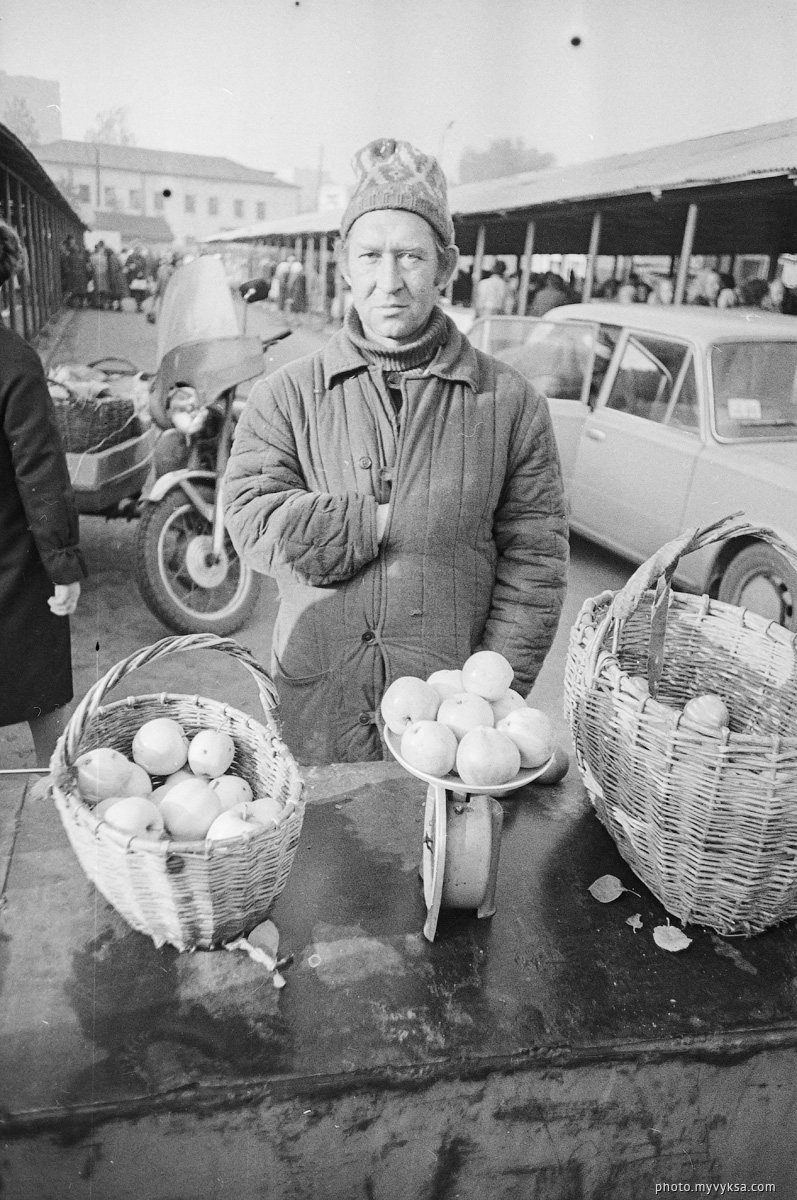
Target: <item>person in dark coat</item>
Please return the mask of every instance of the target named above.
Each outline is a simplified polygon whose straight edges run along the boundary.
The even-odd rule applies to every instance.
[[[62,288],[66,299],[72,307],[85,307],[88,301],[88,284],[90,276],[90,272],[85,251],[77,242],[73,234],[69,234],[65,241],[61,258],[61,270]]]
[[[65,458],[42,365],[35,351],[18,335],[0,323],[0,727],[27,722],[31,731],[38,764],[46,767],[65,724],[64,706],[73,698],[69,616],[75,609],[86,568],[78,548],[78,518]],[[13,228],[0,221],[0,286],[12,277],[22,254],[19,239]]]

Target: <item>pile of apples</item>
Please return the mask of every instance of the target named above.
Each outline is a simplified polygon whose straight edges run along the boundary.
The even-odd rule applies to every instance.
[[[496,786],[512,781],[521,769],[539,768],[555,756],[550,768],[538,779],[542,782],[555,783],[565,775],[569,765],[566,753],[555,745],[552,723],[541,710],[528,706],[522,696],[510,687],[514,673],[511,664],[499,653],[487,650],[474,653],[459,669],[435,671],[426,681],[414,676],[401,676],[388,687],[381,701],[381,713],[387,727],[400,738],[400,755],[413,767],[431,776],[443,777],[455,771],[463,783],[472,786]]]
[[[251,833],[264,826],[278,826],[285,807],[273,797],[255,798],[248,781],[228,772],[236,753],[232,736],[220,730],[202,729],[189,739],[180,723],[170,718],[155,718],[141,725],[132,740],[132,760],[111,747],[100,747],[83,754],[76,759],[77,784],[83,801],[120,833],[156,840],[171,838],[179,841],[224,840]]]

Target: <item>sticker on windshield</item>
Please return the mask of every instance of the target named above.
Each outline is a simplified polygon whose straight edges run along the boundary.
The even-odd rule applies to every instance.
[[[728,416],[731,421],[760,421],[762,417],[761,403],[758,399],[750,398],[729,398],[727,402]]]

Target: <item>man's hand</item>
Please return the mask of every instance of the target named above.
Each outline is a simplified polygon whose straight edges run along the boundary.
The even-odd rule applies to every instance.
[[[54,595],[48,598],[48,604],[54,615],[65,616],[71,615],[76,610],[81,588],[79,581],[66,585],[54,585]]]
[[[389,515],[389,504],[377,504],[376,522],[377,538],[379,543],[382,542],[387,524]]]

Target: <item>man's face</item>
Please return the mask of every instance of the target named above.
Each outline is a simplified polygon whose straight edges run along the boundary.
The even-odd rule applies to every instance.
[[[341,270],[352,291],[353,302],[367,337],[384,346],[397,346],[413,340],[427,324],[441,287],[445,284],[456,266],[457,252],[451,247],[443,264],[439,262],[435,239],[431,226],[418,214],[392,209],[367,212],[355,221],[349,233],[346,258]]]

